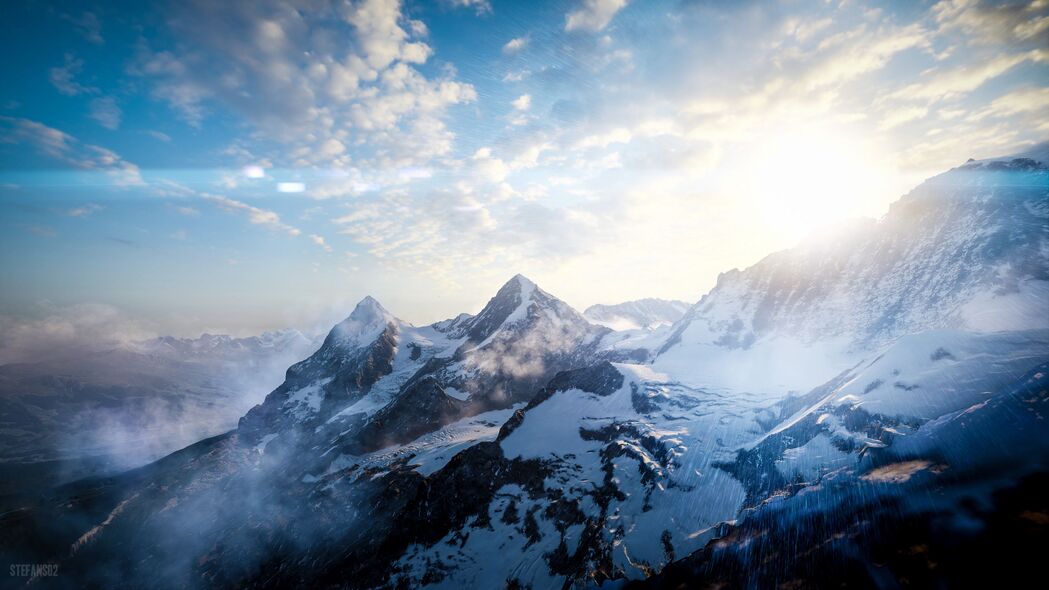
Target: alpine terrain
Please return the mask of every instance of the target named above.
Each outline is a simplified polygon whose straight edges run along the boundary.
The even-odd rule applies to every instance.
[[[241,587],[424,588],[819,587],[834,583],[862,587],[1005,585],[1035,570],[1049,538],[1049,150],[967,163],[927,181],[896,202],[882,219],[821,234],[743,270],[729,270],[693,306],[651,299],[578,312],[522,275],[513,276],[479,312],[419,327],[406,322],[368,296],[305,359],[290,366],[281,384],[241,418],[237,427],[129,472],[70,483],[5,507],[0,520],[0,550],[10,563],[57,563],[63,576],[28,580],[35,587]]]

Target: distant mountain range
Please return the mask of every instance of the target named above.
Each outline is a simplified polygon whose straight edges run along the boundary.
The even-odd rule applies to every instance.
[[[207,334],[195,339],[165,337],[120,345],[60,350],[34,361],[0,365],[0,469],[22,474],[17,478],[7,478],[0,494],[17,484],[27,485],[38,478],[53,482],[141,465],[210,435],[222,433],[235,426],[238,418],[281,380],[287,365],[309,354],[318,344],[296,330],[284,330],[246,338]]]
[[[685,311],[674,302],[645,301],[578,312],[521,275],[511,278],[480,312],[421,327],[400,320],[369,296],[227,434],[206,439],[136,471],[78,482],[18,502],[0,529],[0,550],[14,563],[58,562],[68,581],[87,586],[445,588],[693,587],[876,586],[899,579],[955,587],[987,580],[987,562],[1002,585],[1036,568],[1031,547],[1044,547],[1049,470],[1049,161],[1042,151],[967,164],[929,180],[894,204],[884,219],[811,240],[720,277],[714,289]]]
[[[628,330],[647,329],[652,330],[675,323],[687,312],[692,305],[683,301],[648,298],[612,305],[594,305],[586,309],[583,315],[591,322],[617,330]]]

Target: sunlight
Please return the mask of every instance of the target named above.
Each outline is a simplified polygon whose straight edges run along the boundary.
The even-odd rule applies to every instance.
[[[793,127],[776,132],[752,150],[752,172],[748,182],[751,198],[766,222],[784,236],[797,240],[814,231],[823,229],[843,220],[862,216],[873,217],[881,214],[885,204],[898,197],[898,183],[884,156],[857,135],[810,128]]]

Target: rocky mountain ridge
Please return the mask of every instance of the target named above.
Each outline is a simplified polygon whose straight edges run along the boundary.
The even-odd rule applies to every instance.
[[[845,239],[814,241],[728,274],[668,331],[647,340],[596,325],[519,274],[506,283],[481,311],[419,328],[401,321],[368,297],[229,434],[199,443],[133,473],[70,485],[37,504],[17,507],[0,531],[0,550],[16,562],[58,561],[78,584],[131,588],[147,580],[176,587],[281,587],[297,585],[361,588],[439,587],[578,588],[631,583],[656,587],[743,579],[738,572],[753,570],[760,585],[833,579],[807,566],[810,553],[830,554],[861,587],[916,574],[912,561],[874,558],[872,545],[902,556],[923,538],[933,547],[958,533],[944,514],[998,519],[966,508],[976,499],[1049,471],[1046,420],[1049,391],[1049,331],[1042,308],[1049,258],[1046,222],[1049,174],[1041,161],[1009,158],[966,165],[931,180],[897,203],[883,220]],[[871,522],[908,522],[922,533],[869,526]]]

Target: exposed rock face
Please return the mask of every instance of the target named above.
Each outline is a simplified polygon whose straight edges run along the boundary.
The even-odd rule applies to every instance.
[[[332,329],[319,349],[307,359],[289,368],[284,383],[266,397],[265,401],[251,410],[240,421],[239,429],[247,441],[257,441],[264,433],[282,430],[296,424],[309,426],[325,420],[337,411],[361,398],[380,379],[391,372],[399,331],[398,322],[374,299],[367,297],[359,303],[351,315]]]
[[[361,454],[373,451],[395,444],[407,443],[426,433],[434,431],[464,415],[466,408],[463,402],[449,396],[436,379],[430,375],[422,380],[412,383],[398,398],[375,414],[354,436],[352,440],[344,443],[343,451],[355,454]]]
[[[586,365],[597,359],[597,344],[608,329],[592,325],[570,307],[519,274],[506,283],[477,316],[466,315],[419,329],[396,318],[370,297],[362,301],[348,318],[334,327],[318,351],[308,359],[289,368],[286,381],[240,421],[240,441],[253,445],[279,438],[305,448],[337,448],[346,453],[359,454],[410,441],[462,418],[528,401],[556,372]]]
[[[973,520],[1039,544],[1045,524],[1044,474],[1049,472],[1049,332],[1026,305],[1046,281],[1046,170],[1041,164],[1017,159],[969,164],[929,182],[896,205],[885,219],[845,242],[813,242],[728,275],[683,318],[652,363],[608,361],[629,348],[608,347],[609,334],[519,275],[510,280],[481,312],[418,328],[392,317],[368,299],[334,330],[316,355],[289,370],[286,382],[245,418],[239,431],[186,449],[142,470],[108,480],[83,482],[1,518],[0,548],[17,564],[55,559],[82,584],[111,587],[152,585],[235,587],[491,587],[580,588],[625,580],[672,588],[704,582],[817,585],[841,578],[861,587],[883,585],[885,570],[933,584],[963,579],[940,570],[953,534],[974,535]],[[781,370],[789,364],[815,385],[789,395],[787,387],[729,387],[713,378],[731,374],[740,384]],[[1026,482],[1003,497],[1018,504],[986,508],[990,490]]]

